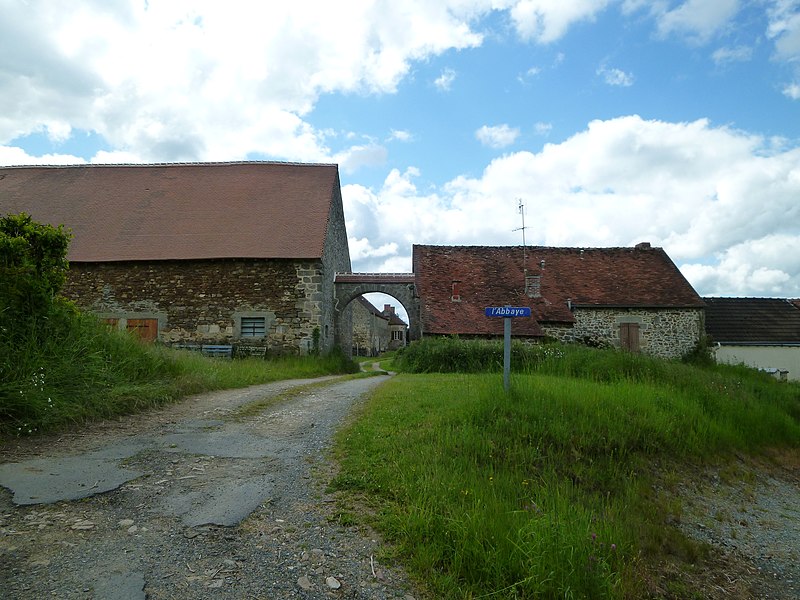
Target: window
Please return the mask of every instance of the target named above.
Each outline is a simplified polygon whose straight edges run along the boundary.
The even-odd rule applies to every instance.
[[[264,337],[266,333],[266,321],[265,317],[241,317],[241,337],[247,337],[251,338],[260,337]]]
[[[620,348],[633,352],[638,352],[640,348],[640,340],[639,335],[640,327],[638,323],[620,323]]]
[[[393,330],[392,333],[392,340],[403,340],[403,331],[399,330]]]

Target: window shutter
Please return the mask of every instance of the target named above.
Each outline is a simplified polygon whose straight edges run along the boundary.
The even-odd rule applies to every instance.
[[[263,317],[241,317],[241,337],[264,337],[266,333],[266,319]]]

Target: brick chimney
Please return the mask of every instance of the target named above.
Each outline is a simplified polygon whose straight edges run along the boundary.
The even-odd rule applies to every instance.
[[[394,315],[395,311],[395,307],[389,304],[384,304],[384,308],[383,313],[386,315]]]

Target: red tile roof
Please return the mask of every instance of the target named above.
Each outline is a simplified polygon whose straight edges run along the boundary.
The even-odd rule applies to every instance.
[[[791,300],[775,298],[710,298],[704,298],[706,305],[706,330],[714,342],[725,343],[760,344],[800,344],[800,308]]]
[[[530,307],[534,318],[516,318],[511,322],[514,336],[535,336],[543,334],[537,322],[573,323],[575,319],[569,307],[628,307],[633,308],[704,307],[701,299],[662,249],[641,244],[634,248],[577,248],[527,247],[524,255],[529,277],[539,277],[540,297],[531,298],[524,292],[523,247],[450,246],[414,245],[413,250],[413,269],[421,302],[423,333],[452,334],[502,335],[503,319],[487,318],[484,313],[485,307],[506,305]],[[452,299],[454,285],[458,293],[458,302]]]
[[[321,258],[333,198],[340,194],[337,166],[262,162],[142,165],[93,165],[41,167],[0,167],[0,214],[26,212],[36,220],[70,228],[75,235],[68,257],[73,262],[95,262],[139,260],[230,258]]]
[[[368,313],[372,315],[387,321],[388,323],[388,318],[376,307],[363,296],[357,296],[356,301],[360,303]]]

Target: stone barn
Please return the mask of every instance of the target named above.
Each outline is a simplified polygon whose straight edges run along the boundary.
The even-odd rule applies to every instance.
[[[0,214],[28,213],[37,221],[69,227],[74,236],[69,252],[70,270],[64,294],[113,326],[135,331],[145,339],[192,348],[225,348],[260,354],[269,352],[303,354],[316,350],[327,352],[334,346],[334,274],[351,270],[337,165],[260,162],[225,163],[0,167]],[[338,341],[349,350],[350,339]],[[340,331],[350,332],[349,322]]]
[[[503,335],[503,319],[485,317],[485,307],[511,305],[531,308],[532,318],[515,318],[512,323],[512,336],[531,340],[553,338],[567,342],[577,341],[592,345],[616,347],[667,358],[678,358],[694,349],[704,334],[704,303],[665,252],[644,242],[631,248],[593,248],[446,246],[414,245],[413,265],[419,297],[422,335],[457,335],[469,337],[498,337]]]

